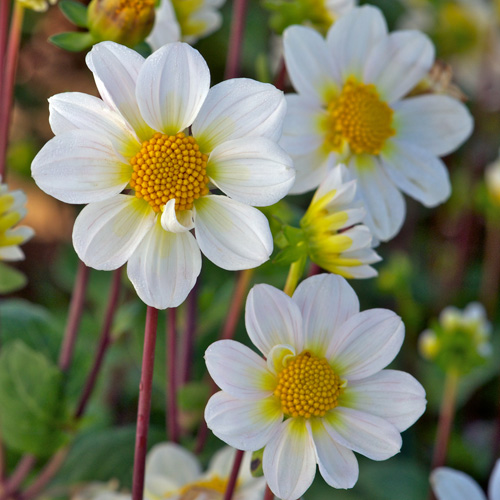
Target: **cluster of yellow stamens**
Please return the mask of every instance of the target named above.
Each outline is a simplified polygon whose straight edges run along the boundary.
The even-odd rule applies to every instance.
[[[213,476],[207,479],[203,479],[189,484],[183,487],[180,491],[175,493],[176,496],[180,493],[179,500],[195,500],[199,498],[202,498],[206,500],[220,500],[225,492],[227,487],[227,479],[220,478],[219,476]]]
[[[115,13],[118,14],[125,10],[135,10],[136,14],[138,15],[149,9],[153,7],[155,3],[154,0],[119,0],[118,4],[116,7]]]
[[[350,77],[345,84],[339,97],[330,102],[325,125],[327,131],[325,142],[326,147],[335,151],[342,152],[346,141],[354,154],[379,154],[386,140],[396,133],[392,127],[393,111],[388,104],[380,99],[376,87],[372,84],[359,83]]]
[[[130,160],[134,170],[130,182],[130,186],[135,189],[136,196],[148,202],[157,213],[170,199],[176,199],[175,206],[176,210],[187,210],[193,208],[193,201],[209,193],[207,186],[209,180],[206,174],[206,168],[208,156],[200,152],[199,147],[194,138],[190,136],[186,137],[184,133],[179,133],[175,136],[168,136],[157,132],[150,140],[143,142],[141,150]]]
[[[305,350],[289,362],[285,368],[278,375],[278,384],[273,394],[280,399],[284,414],[288,416],[309,418],[313,416],[324,416],[326,412],[336,407],[341,390],[341,385],[339,377],[333,370],[326,359],[317,357]]]

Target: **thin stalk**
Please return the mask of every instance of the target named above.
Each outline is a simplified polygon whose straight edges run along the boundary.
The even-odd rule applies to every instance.
[[[240,317],[244,299],[247,293],[251,279],[254,272],[253,268],[248,270],[240,271],[230,306],[228,315],[221,334],[220,339],[232,339],[234,336],[239,317]],[[200,424],[196,440],[195,453],[199,454],[204,448],[208,433],[206,422],[203,418]],[[217,386],[212,381],[212,389],[211,394],[215,393]]]
[[[169,440],[175,443],[179,443],[179,429],[177,401],[177,378],[178,374],[176,373],[177,343],[176,312],[176,308],[170,308],[167,313],[168,317],[167,332],[167,350],[166,354],[167,370],[167,423],[166,421],[168,432]]]
[[[7,44],[8,32],[10,9],[10,0],[0,0],[0,69],[2,76],[4,73],[6,52]],[[3,83],[3,79],[4,78],[0,77],[0,96],[2,93]]]
[[[8,42],[5,54],[5,71],[3,65],[1,68],[3,75],[3,81],[1,86],[0,101],[0,177],[5,178],[5,173],[7,149],[8,144],[10,119],[18,57],[24,12],[24,9],[20,2],[15,1],[14,5]],[[2,0],[2,3],[8,3],[7,0]]]
[[[179,371],[179,384],[185,384],[190,380],[191,374],[191,368],[193,357],[193,349],[196,329],[197,315],[198,281],[188,296],[186,303],[186,328],[183,336],[182,337],[181,365]]]
[[[19,500],[30,500],[38,496],[50,481],[51,481],[62,465],[69,451],[69,446],[61,449],[56,453],[42,470],[35,481],[22,494],[18,495]]]
[[[459,379],[459,373],[454,370],[449,370],[446,375],[445,381],[443,398],[441,404],[437,433],[432,464],[432,469],[443,466],[445,462],[448,444],[450,435],[455,413],[456,398],[457,394]]]
[[[68,371],[73,357],[74,349],[80,323],[90,270],[84,263],[80,261],[74,286],[69,310],[68,319],[59,358],[59,367],[64,372]]]
[[[242,459],[243,459],[244,451],[240,450],[236,450],[236,451],[230,477],[226,488],[223,500],[232,500],[233,496],[236,486],[238,476],[241,465]]]
[[[303,256],[297,261],[292,263],[290,267],[284,290],[287,295],[292,296],[298,284],[298,283],[304,272],[305,265],[307,260],[307,256]]]
[[[36,464],[36,458],[32,455],[25,455],[18,463],[13,473],[5,485],[5,489],[3,491],[0,495],[0,500],[5,500],[11,497],[18,489]]]
[[[245,21],[247,6],[247,0],[234,0],[230,35],[225,75],[225,79],[235,78],[235,77],[239,76],[241,51],[245,26]]]
[[[104,360],[105,355],[111,342],[111,329],[119,300],[121,281],[121,267],[114,271],[103,327],[101,333],[98,347],[92,368],[87,380],[75,412],[75,418],[78,419],[82,416],[93,391]]]
[[[274,494],[273,494],[268,485],[266,485],[266,488],[264,496],[264,500],[274,500],[275,498]]]
[[[158,310],[148,305],[146,317],[145,334],[139,396],[135,450],[133,477],[132,500],[142,500],[143,496],[145,468],[145,463],[147,448],[147,440],[149,425],[154,362],[157,328]]]
[[[275,79],[273,83],[276,88],[280,90],[285,90],[285,83],[287,72],[285,61],[283,57],[282,57],[279,63],[278,70],[276,74]]]
[[[490,216],[487,220],[486,225],[486,236],[480,295],[481,301],[484,305],[490,318],[494,318],[499,291],[498,286],[500,279],[500,260],[498,257],[498,250],[500,247],[500,230],[499,223]]]

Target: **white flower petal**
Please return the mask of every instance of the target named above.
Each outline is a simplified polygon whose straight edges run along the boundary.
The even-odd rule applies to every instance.
[[[194,285],[201,270],[201,253],[194,237],[188,232],[178,234],[165,231],[158,220],[154,226],[145,236],[129,259],[127,270],[128,277],[133,284],[140,299],[148,305],[160,309],[179,306],[183,302]]]
[[[0,246],[0,260],[12,262],[17,261],[24,260],[25,256],[21,248],[17,245],[12,245],[8,246]]]
[[[364,203],[367,212],[365,220],[365,224],[369,227],[376,238],[382,241],[387,241],[397,234],[405,219],[406,210],[404,198],[400,192],[389,178],[376,158],[368,155],[356,155],[350,160],[349,167],[353,169],[358,180],[357,189],[358,196]]]
[[[266,480],[272,492],[279,498],[283,500],[297,500],[309,488],[315,476],[316,468],[315,450],[312,438],[306,424],[305,419],[290,418],[282,423],[278,432],[266,445],[263,456],[263,469]]]
[[[117,152],[125,158],[129,158],[135,155],[140,149],[140,144],[134,132],[120,114],[112,109],[100,99],[93,96],[77,92],[69,92],[55,95],[49,98],[49,121],[53,132],[57,135],[76,129],[92,131],[110,140]]]
[[[195,227],[197,241],[204,255],[219,267],[229,270],[237,270],[254,268],[268,260],[273,248],[272,237],[266,217],[258,210],[223,196],[207,195],[195,201],[196,214]]]
[[[330,52],[325,41],[317,31],[307,27],[294,25],[287,28],[283,33],[284,55],[288,74],[296,91],[309,99],[319,103],[327,103],[330,96],[338,91],[340,79],[340,75],[336,63],[335,55]]]
[[[359,80],[362,80],[364,65],[373,47],[381,40],[387,36],[387,26],[384,18],[381,12],[378,8],[370,6],[364,6],[352,10],[344,16],[337,20],[330,29],[327,36],[327,42],[329,50],[335,58],[341,74],[344,79],[352,75]]]
[[[175,199],[171,199],[166,204],[163,212],[161,216],[161,226],[167,231],[177,233],[182,233],[190,230],[194,228],[194,219],[195,209],[190,210],[176,211],[175,208]]]
[[[394,120],[397,131],[397,139],[417,146],[437,156],[443,156],[452,152],[462,144],[470,135],[473,129],[473,118],[465,105],[454,98],[444,95],[422,95],[400,101],[394,104]]]
[[[86,64],[92,72],[99,92],[105,103],[118,111],[129,123],[141,140],[149,140],[154,132],[146,123],[141,115],[136,99],[136,83],[138,75],[144,62],[144,58],[135,51],[117,43],[106,41],[94,45],[91,51],[86,56]]]
[[[258,284],[251,289],[247,298],[245,314],[245,323],[248,334],[253,344],[267,357],[274,346],[281,345],[291,345],[299,354],[303,348],[302,319],[300,311],[295,302],[283,292],[267,284]]]
[[[283,416],[280,405],[272,398],[266,398],[259,401],[237,399],[222,391],[211,397],[205,409],[205,418],[207,425],[217,437],[231,446],[241,450],[255,451],[263,448],[279,430]]]
[[[136,93],[138,105],[145,120],[153,128],[166,134],[173,135],[183,130],[192,124],[200,109],[207,95],[210,85],[210,74],[207,64],[199,52],[185,43],[177,42],[164,46],[153,53],[144,63],[138,76]]]
[[[444,163],[431,152],[409,143],[394,140],[381,153],[382,164],[387,175],[396,186],[404,192],[428,207],[433,207],[443,202],[449,198],[451,191],[451,186],[448,172]]]
[[[323,422],[327,431],[333,439],[340,444],[373,460],[386,460],[399,452],[402,444],[401,436],[395,426],[380,417],[352,409],[339,406],[325,415]]]
[[[165,491],[157,491],[156,486],[158,485],[157,478],[166,479],[180,488],[187,484],[196,481],[201,474],[201,467],[198,459],[190,452],[183,447],[175,443],[169,442],[156,445],[148,452],[146,462],[145,485],[145,490],[152,496],[157,495],[161,497],[165,494]]]
[[[130,180],[132,172],[132,166],[123,162],[115,151],[111,142],[105,137],[95,132],[86,130],[73,130],[66,133],[58,135],[45,144],[32,162],[32,175],[39,187],[45,192],[58,199],[67,203],[88,203],[104,200],[121,192]]]
[[[432,471],[430,479],[433,491],[438,500],[488,500],[479,486],[471,477],[464,473],[447,467],[441,467]],[[489,500],[495,500],[493,498]]]
[[[194,12],[190,18],[190,24],[194,24],[198,25],[196,34],[192,35],[184,35],[182,40],[190,44],[194,44],[199,39],[209,35],[220,28],[222,24],[222,17],[220,13],[216,11],[209,10],[210,5],[206,3],[207,8],[201,7],[198,12]]]
[[[212,151],[207,167],[207,174],[215,185],[230,197],[240,202],[255,206],[268,206],[274,204],[285,196],[295,181],[295,174],[291,158],[273,141],[264,137],[252,137],[223,142]]]
[[[309,191],[317,187],[325,178],[328,174],[333,161],[320,150],[315,150],[303,155],[297,156],[292,156],[293,161],[293,165],[295,169],[295,182],[290,190],[289,194],[301,194]],[[335,156],[330,154],[330,157]]]
[[[411,426],[423,413],[426,407],[425,390],[415,378],[404,372],[392,370],[383,370],[362,380],[350,381],[341,397],[340,406],[346,406],[378,416],[390,422],[401,432]]]
[[[209,374],[217,385],[224,391],[230,395],[242,399],[262,399],[272,395],[276,384],[276,377],[268,370],[266,361],[253,351],[244,345],[233,340],[221,340],[215,342],[208,347],[205,353],[205,360]]]
[[[330,340],[336,330],[350,317],[359,312],[359,301],[352,287],[341,277],[328,274],[320,274],[309,278],[300,283],[293,295],[293,300],[298,306],[302,315],[304,325],[305,349],[310,349],[319,356],[325,356]]]
[[[404,326],[400,317],[391,311],[383,309],[371,309],[352,316],[339,327],[332,338],[326,356],[333,365],[336,372],[343,378],[350,380],[358,380],[377,373],[391,362],[399,351],[404,339]]]
[[[321,130],[320,123],[325,111],[320,104],[303,97],[297,94],[286,94],[287,112],[283,126],[283,134],[280,140],[280,144],[289,154],[297,156],[309,153],[321,147],[324,138],[324,134]]]
[[[379,41],[370,54],[365,66],[364,75],[364,81],[368,83],[374,83],[382,99],[390,103],[398,100],[410,91],[429,72],[434,60],[434,48],[432,43],[426,35],[417,31],[397,31]]]
[[[336,442],[327,432],[321,419],[317,418],[310,421],[313,439],[316,450],[317,461],[321,475],[330,486],[339,489],[345,489],[352,488],[357,481],[359,474],[359,469],[357,459],[352,451]]]
[[[264,136],[276,142],[281,136],[284,116],[286,112],[286,103],[282,92],[278,90],[272,85],[254,81],[250,79],[239,78],[225,81],[218,84],[211,88],[205,101],[192,126],[193,134],[200,146],[200,150],[207,154],[220,144],[226,141],[251,136]]]
[[[73,243],[77,254],[86,265],[101,270],[111,270],[116,269],[125,263],[130,257],[154,223],[155,215],[150,206],[142,200],[132,196],[118,195],[110,199],[90,204],[84,208],[75,221],[73,232]]]
[[[496,461],[494,468],[490,477],[488,488],[488,494],[489,500],[500,500],[500,459]]]
[[[170,0],[161,0],[159,7],[155,9],[155,19],[153,28],[146,40],[153,50],[156,51],[165,44],[180,41],[181,37],[181,29],[176,17],[173,6]]]

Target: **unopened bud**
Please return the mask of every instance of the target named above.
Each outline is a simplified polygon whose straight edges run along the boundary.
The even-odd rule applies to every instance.
[[[89,5],[88,10],[88,26],[90,32],[96,40],[101,41],[110,40],[131,47],[135,46],[144,40],[152,30],[155,18],[155,4],[154,0],[92,0]]]

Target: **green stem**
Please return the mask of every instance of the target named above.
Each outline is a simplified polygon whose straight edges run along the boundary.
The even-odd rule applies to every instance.
[[[285,286],[284,291],[287,295],[292,296],[297,286],[300,279],[303,275],[307,259],[307,257],[303,256],[298,260],[292,263],[290,267]]]

